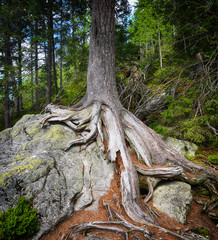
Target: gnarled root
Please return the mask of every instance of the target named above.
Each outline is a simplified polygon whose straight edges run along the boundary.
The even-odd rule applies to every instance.
[[[64,123],[71,128],[74,133],[80,133],[80,137],[72,141],[70,141],[65,150],[67,150],[72,146],[78,144],[85,144],[95,139],[98,133],[102,140],[106,137],[108,146],[108,157],[110,161],[118,165],[120,174],[120,181],[122,200],[122,204],[128,216],[135,221],[141,223],[156,225],[155,220],[147,213],[143,209],[140,203],[139,194],[137,171],[147,176],[147,183],[149,187],[149,193],[145,201],[146,202],[151,199],[153,192],[153,187],[150,181],[150,177],[155,177],[159,179],[174,178],[184,180],[192,184],[194,180],[186,176],[184,171],[205,175],[205,185],[210,188],[213,193],[217,196],[215,185],[217,180],[213,171],[189,161],[182,155],[168,147],[158,136],[153,130],[147,127],[131,113],[122,108],[118,109],[112,104],[104,104],[101,102],[94,101],[84,104],[85,108],[81,105],[77,108],[69,109],[65,109],[50,105],[47,107],[51,114],[42,120],[42,126],[47,122],[60,122]],[[135,151],[144,161],[146,168],[142,168],[134,165],[127,145],[127,141],[133,147]],[[152,165],[161,165],[166,167],[153,168]],[[84,225],[87,229],[90,225]],[[99,226],[99,224],[93,224],[91,225]],[[117,156],[120,155],[121,161]],[[198,181],[197,184],[202,182]]]
[[[98,229],[96,230],[115,232],[116,234],[120,234],[124,235],[125,240],[129,240],[129,234],[134,234],[137,232],[142,234],[143,238],[143,239],[152,240],[158,240],[152,236],[155,234],[153,233],[146,229],[147,228],[137,226],[127,221],[115,211],[112,208],[111,210],[109,205],[104,203],[104,205],[109,213],[110,213],[112,220],[110,221],[99,221],[87,222],[79,224],[74,225],[70,227],[69,226],[68,232],[65,233],[62,237],[62,239],[66,240],[71,239],[76,234],[89,231]],[[155,226],[159,231],[165,233],[174,237],[177,239],[186,240],[191,239],[158,226]],[[140,239],[142,238],[138,237],[135,239]]]

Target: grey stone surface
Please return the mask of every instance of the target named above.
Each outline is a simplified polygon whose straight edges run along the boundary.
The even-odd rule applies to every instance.
[[[169,146],[173,149],[185,156],[190,156],[194,157],[196,152],[198,148],[199,147],[195,144],[187,141],[180,140],[170,137],[159,135],[160,138]]]
[[[175,181],[171,181],[173,182],[163,183],[157,187],[154,191],[153,198],[153,206],[157,208],[159,210],[167,214],[179,222],[183,224],[185,224],[187,215],[189,211],[193,198],[191,192],[191,187],[189,184],[181,182]]]
[[[81,209],[90,204],[95,208],[98,204],[98,199],[108,191],[114,171],[112,166],[106,159],[106,157],[102,150],[102,146],[93,142],[85,151],[83,146],[72,147],[66,152],[63,150],[69,141],[75,138],[74,134],[68,127],[58,124],[51,125],[49,124],[41,129],[40,120],[46,115],[25,115],[13,128],[4,130],[0,134],[0,211],[4,211],[10,206],[16,205],[20,196],[24,196],[28,198],[33,198],[33,207],[37,208],[40,215],[40,230],[38,234],[31,239],[38,239],[46,231],[52,228],[59,222],[73,215],[74,208]]]

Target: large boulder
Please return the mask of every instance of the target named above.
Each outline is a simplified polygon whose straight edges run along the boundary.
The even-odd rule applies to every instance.
[[[76,146],[71,148],[66,152],[63,150],[69,141],[75,138],[74,134],[69,128],[59,124],[51,125],[50,123],[41,129],[40,122],[45,115],[25,115],[13,128],[4,130],[0,134],[0,211],[4,211],[10,206],[16,205],[20,196],[24,196],[33,199],[33,207],[38,209],[40,219],[40,231],[31,239],[39,239],[41,235],[52,228],[61,221],[72,216],[74,209],[80,210],[89,205],[93,211],[97,210],[98,202],[99,198],[109,190],[114,171],[113,166],[108,162],[101,142],[89,144],[88,146]]]
[[[198,146],[195,144],[187,141],[176,139],[174,138],[161,135],[158,136],[168,145],[168,146],[185,156],[187,156],[194,157],[197,150],[198,150]]]
[[[191,187],[189,184],[177,181],[171,181],[173,182],[164,183],[160,184],[154,191],[153,198],[153,206],[157,208],[159,210],[165,213],[174,219],[183,224],[185,224],[187,215],[190,209],[191,204],[193,199],[191,192]]]

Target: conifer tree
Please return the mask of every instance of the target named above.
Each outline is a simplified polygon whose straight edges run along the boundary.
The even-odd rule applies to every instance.
[[[146,126],[130,112],[123,108],[118,95],[115,79],[115,0],[92,0],[92,13],[90,37],[89,58],[87,81],[87,90],[86,94],[80,102],[70,108],[62,106],[48,105],[47,109],[51,114],[42,120],[42,126],[48,122],[63,122],[74,131],[85,131],[83,137],[70,141],[65,150],[69,150],[73,145],[82,144],[87,144],[97,138],[106,139],[108,147],[108,157],[111,162],[117,165],[120,176],[120,189],[122,197],[122,204],[126,212],[131,219],[137,222],[151,224],[156,224],[153,218],[147,213],[143,209],[140,203],[137,172],[132,160],[129,147],[130,144],[150,169],[137,167],[137,170],[146,175],[149,188],[149,193],[145,201],[146,203],[152,197],[153,189],[150,179],[151,175],[159,179],[176,177],[191,183],[193,182],[185,173],[186,171],[198,174],[204,173],[203,181],[211,189],[215,177],[213,171],[189,161],[183,156],[177,152],[169,148],[158,136],[154,131]],[[156,169],[153,165],[161,165],[166,167]]]

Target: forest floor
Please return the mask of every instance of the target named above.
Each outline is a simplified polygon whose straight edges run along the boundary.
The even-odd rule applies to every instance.
[[[74,212],[73,216],[56,227],[56,229],[41,238],[41,240],[65,240],[70,239],[77,240],[81,240],[90,235],[107,238],[113,240],[126,240],[124,234],[118,234],[110,231],[98,230],[90,230],[82,233],[72,234],[70,227],[76,224],[86,223],[84,222],[102,221],[106,222],[109,221],[108,211],[106,209],[103,203],[106,203],[121,216],[126,220],[134,225],[142,227],[153,233],[152,237],[156,239],[169,240],[177,240],[178,238],[165,233],[158,228],[144,225],[133,222],[126,214],[121,204],[119,176],[115,174],[114,178],[111,183],[111,187],[107,194],[102,197],[99,201],[98,211],[96,212],[85,210]],[[211,220],[203,210],[203,206],[197,202],[208,202],[209,198],[195,196],[185,225],[179,223],[165,214],[153,207],[153,202],[151,199],[148,204],[157,215],[155,219],[160,226],[178,234],[194,232],[198,234],[200,230],[205,234],[204,236],[211,240],[216,240],[218,235],[218,223]],[[128,240],[147,239],[142,234],[134,231],[129,231],[128,236]],[[202,164],[202,157],[194,159]],[[141,195],[142,206],[146,207],[143,201],[144,196]],[[209,149],[200,149],[199,152],[202,152],[209,151]],[[213,169],[217,170],[218,165],[213,165]],[[210,163],[206,163],[204,159],[204,164],[212,166]],[[213,211],[218,215],[218,209]],[[213,154],[217,151],[210,150]]]

